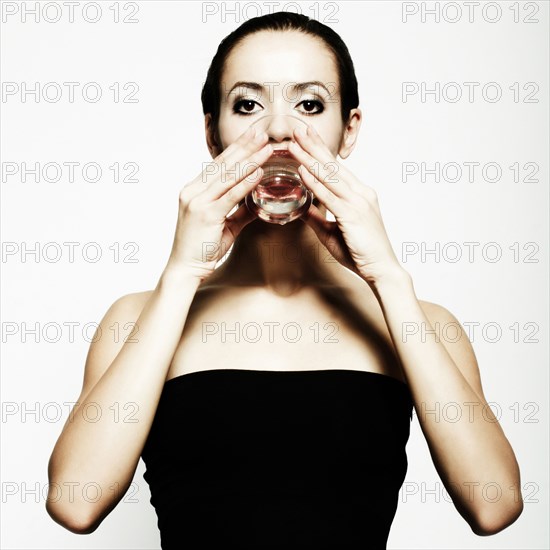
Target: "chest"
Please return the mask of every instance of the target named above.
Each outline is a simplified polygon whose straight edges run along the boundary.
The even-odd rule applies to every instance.
[[[308,292],[295,297],[280,299],[258,292],[208,292],[198,294],[191,306],[183,332],[172,361],[167,378],[195,371],[224,368],[272,370],[354,369],[371,371],[401,378],[393,345],[380,309],[360,303],[359,297],[331,291]]]

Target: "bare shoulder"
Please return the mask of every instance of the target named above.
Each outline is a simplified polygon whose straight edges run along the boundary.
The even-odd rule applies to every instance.
[[[117,306],[118,307],[126,308],[135,310],[139,309],[141,311],[148,300],[154,291],[152,289],[147,291],[142,291],[123,295],[116,300],[111,307]]]
[[[425,314],[429,316],[433,316],[440,319],[444,319],[448,320],[452,318],[456,320],[454,316],[448,309],[441,305],[436,303],[423,300],[418,300]]]
[[[119,297],[107,308],[97,328],[88,350],[85,364],[81,398],[87,395],[90,390],[94,387],[114,360],[127,340],[131,339],[136,330],[136,323],[153,290],[126,294]]]
[[[443,306],[439,304],[422,300],[418,300],[419,304],[432,325],[434,323],[438,323],[440,330],[445,330],[451,333],[451,328],[454,328],[461,333],[456,337],[462,345],[466,345],[466,339],[469,344],[468,334],[464,329],[459,321],[453,313]],[[455,335],[456,334],[451,334],[445,339],[448,341],[455,340]]]
[[[427,301],[419,300],[420,305],[429,321],[439,340],[443,345],[468,383],[481,399],[485,401],[481,380],[480,371],[476,356],[470,341],[469,335],[455,315],[442,305]]]
[[[417,328],[426,332],[425,342],[429,340],[429,335],[433,329],[438,338],[467,382],[482,401],[485,401],[478,362],[467,332],[454,314],[445,307],[439,304],[423,300],[418,300],[421,308],[431,326]],[[365,303],[365,296],[370,297],[366,301],[368,309],[372,304],[379,315],[380,322],[387,328],[381,308],[376,307],[378,301],[372,292],[365,292],[365,287],[363,281],[350,280],[351,286],[356,289],[361,302]]]

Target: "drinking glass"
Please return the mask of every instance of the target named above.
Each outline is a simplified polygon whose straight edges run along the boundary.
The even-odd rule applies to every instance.
[[[288,152],[288,144],[290,140],[294,141],[293,132],[295,128],[300,127],[307,131],[308,125],[300,119],[291,115],[267,115],[255,121],[252,125],[267,132],[270,138],[276,139],[272,143],[274,150],[271,156],[262,166],[264,172],[262,180],[245,198],[245,203],[249,210],[266,222],[283,225],[298,218],[309,210],[313,197],[311,191],[305,187],[297,169],[301,164]]]

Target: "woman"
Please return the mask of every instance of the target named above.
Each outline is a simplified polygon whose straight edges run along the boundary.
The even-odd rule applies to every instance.
[[[92,533],[126,493],[142,455],[164,549],[211,543],[243,547],[385,548],[407,467],[406,448],[413,405],[436,467],[458,511],[477,535],[491,535],[513,523],[522,512],[519,469],[512,449],[484,397],[475,356],[465,332],[454,343],[433,337],[433,326],[459,322],[446,308],[416,299],[412,279],[398,261],[386,234],[375,192],[336,160],[352,153],[361,123],[356,77],[347,48],[335,31],[304,16],[282,12],[249,20],[222,41],[208,73],[202,95],[207,143],[214,161],[180,192],[179,213],[171,255],[154,291],[121,296],[108,310],[101,323],[105,335],[112,323],[136,322],[129,342],[93,341],[88,355],[81,396],[54,449],[49,465],[49,481],[59,489],[67,479],[76,482],[76,490],[46,504],[53,519],[74,533]],[[301,164],[300,177],[316,199],[303,217],[281,226],[256,219],[243,200],[257,185],[274,146],[284,145]],[[105,411],[115,402],[139,404],[132,422],[115,422],[106,414],[97,422],[88,422],[78,409],[93,401]],[[310,126],[306,133],[273,126],[255,134],[253,122],[266,115],[293,115]],[[434,414],[447,403],[465,404],[459,421]],[[94,503],[77,489],[92,480],[103,489]],[[482,491],[489,483],[502,489],[500,498],[485,499]],[[241,329],[262,328],[261,339]],[[233,244],[227,260],[216,270],[216,264]],[[326,220],[327,210],[335,216],[333,223]],[[403,336],[404,326],[417,329]]]

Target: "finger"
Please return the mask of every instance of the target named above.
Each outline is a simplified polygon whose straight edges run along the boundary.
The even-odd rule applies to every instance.
[[[213,210],[220,216],[225,216],[259,184],[264,174],[262,167],[257,167],[253,172],[231,188],[221,197],[212,203]]]
[[[298,169],[301,178],[303,182],[311,191],[316,198],[337,218],[339,214],[342,215],[343,199],[337,196],[313,175],[308,171],[304,165],[301,165]]]
[[[328,235],[328,228],[330,227],[330,223],[315,205],[311,204],[310,208],[299,218],[313,229],[320,241],[323,245]]]
[[[338,162],[322,162],[309,153],[298,144],[290,142],[289,147],[289,151],[302,165],[306,167],[307,171],[326,186],[336,197],[345,198],[349,193],[349,187],[346,182],[334,177],[338,173],[339,167]],[[346,186],[348,189],[346,193]]]
[[[222,237],[222,244],[224,250],[228,250],[233,243],[237,236],[242,230],[244,227],[257,218],[256,214],[252,213],[244,203],[236,210],[234,214],[227,218],[226,223]]]
[[[212,162],[216,163],[223,162],[227,162],[237,149],[247,144],[251,144],[254,140],[257,137],[258,133],[254,127],[250,126],[247,130],[240,135],[236,140],[225,148],[218,156],[214,158]]]
[[[213,160],[207,163],[203,163],[203,170],[191,183],[187,184],[189,194],[192,199],[200,194],[205,201],[211,201],[216,199],[224,193],[226,189],[221,189],[219,185],[215,186],[213,194],[209,188],[219,182],[226,183],[231,182],[230,174],[242,170],[241,166],[235,166],[239,162],[260,150],[264,147],[268,140],[268,135],[264,132],[256,132],[255,127],[250,127],[234,142],[227,147],[224,151]],[[252,169],[245,173],[244,177],[254,170]]]
[[[244,143],[255,137],[255,129],[251,126],[244,132],[239,137],[236,142],[231,144],[226,148],[217,156],[207,163],[203,163],[203,168],[201,172],[187,187],[193,188],[198,192],[203,190],[204,184],[208,182],[208,177],[219,172],[219,168],[218,163],[220,162],[238,146],[238,143]]]
[[[232,143],[214,159],[214,162],[227,164],[229,166],[251,154],[263,146],[268,141],[268,137],[266,132],[258,128],[251,127],[239,137],[236,141]]]
[[[208,188],[214,185],[216,190],[217,195],[210,197],[210,200],[214,200],[224,193],[225,189],[221,190],[218,184],[222,179],[222,183],[229,182],[235,183],[253,171],[252,169],[244,175],[249,162],[253,162],[257,159],[252,159],[256,154],[264,149],[268,141],[268,137],[266,131],[254,131],[257,129],[252,128],[252,136],[248,131],[243,134],[233,143],[229,146],[213,161],[206,166],[204,171],[205,177],[205,182]]]
[[[227,168],[222,163],[221,167],[222,173],[203,190],[202,198],[210,202],[217,200],[225,195],[239,183],[252,174],[264,164],[273,153],[273,146],[267,142],[262,148],[251,155],[236,163],[231,168]]]
[[[331,189],[335,195],[343,197],[349,196],[350,190],[360,192],[361,185],[349,171],[341,164],[337,160],[332,154],[317,132],[310,126],[307,133],[295,131],[296,141],[290,144],[290,149],[311,173]]]

